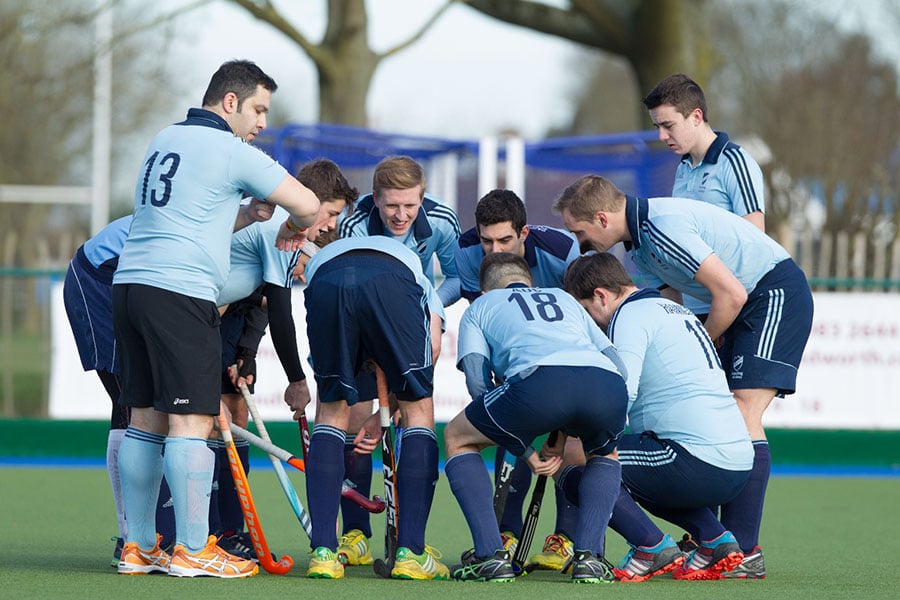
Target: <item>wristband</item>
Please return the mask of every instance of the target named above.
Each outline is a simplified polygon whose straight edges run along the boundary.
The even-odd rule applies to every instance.
[[[303,232],[307,231],[308,227],[304,227],[302,228],[293,223],[292,219],[289,216],[286,221],[286,225],[289,230],[299,232]]]

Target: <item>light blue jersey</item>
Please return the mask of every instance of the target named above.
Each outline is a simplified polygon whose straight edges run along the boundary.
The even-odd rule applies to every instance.
[[[627,197],[625,210],[627,223],[632,241],[625,244],[626,249],[630,250],[635,264],[647,276],[643,281],[647,287],[658,287],[665,284],[708,303],[712,297],[706,288],[693,279],[701,264],[710,254],[715,254],[742,284],[748,293],[754,289],[759,281],[778,264],[790,258],[786,250],[747,220],[704,202],[689,202],[679,198],[655,198],[647,199]]]
[[[370,236],[384,236],[394,238],[419,256],[423,272],[433,285],[435,281],[433,257],[437,257],[445,280],[437,292],[445,306],[451,304],[460,298],[457,271],[454,257],[461,230],[455,210],[426,193],[416,218],[406,235],[399,237],[394,236],[385,228],[371,193],[359,200],[351,216],[342,220],[339,226],[339,234],[341,238]]]
[[[228,274],[230,242],[240,201],[247,194],[263,199],[269,196],[287,175],[286,170],[266,154],[235,136],[226,122],[216,114],[202,109],[190,109],[187,120],[162,130],[152,141],[145,156],[135,192],[135,211],[130,233],[122,252],[114,283],[134,283],[148,285],[192,297],[215,302]]]
[[[305,267],[304,271],[307,282],[311,283],[314,276],[319,267],[329,260],[342,254],[357,250],[369,250],[384,253],[402,262],[414,275],[417,282],[425,292],[429,309],[432,314],[440,315],[441,319],[445,320],[443,305],[431,282],[424,273],[418,256],[401,243],[390,237],[380,236],[369,236],[340,239],[330,243],[312,257]],[[387,313],[384,318],[392,318]]]
[[[85,256],[94,267],[98,267],[112,260],[117,261],[128,236],[132,220],[132,215],[127,215],[111,222],[106,226],[95,236],[85,242],[83,248]]]
[[[580,255],[578,243],[572,234],[563,230],[543,226],[529,225],[529,233],[524,242],[525,252],[524,257],[529,266],[532,275],[533,283],[536,287],[563,287],[565,271],[568,265]],[[480,238],[476,227],[464,233],[460,238],[455,260],[460,280],[461,296],[473,302],[481,294],[479,278],[481,263],[484,258],[484,251],[480,244]]]
[[[680,198],[688,198],[710,203],[742,217],[757,211],[765,212],[764,182],[761,168],[746,151],[736,144],[730,142],[726,133],[718,132],[716,139],[707,151],[702,161],[696,167],[692,166],[690,156],[685,154],[676,170],[672,196]]]
[[[699,165],[692,166],[690,155],[685,155],[676,170],[672,196],[699,200],[717,206],[742,217],[755,212],[765,212],[764,182],[762,172],[758,164],[739,146],[730,142],[726,133],[719,132]],[[709,312],[709,304],[686,295],[683,302],[697,314],[705,314]]]
[[[505,380],[517,375],[524,377],[540,366],[592,366],[619,373],[610,359],[601,352],[611,347],[610,341],[576,300],[560,288],[531,288],[515,285],[507,288],[489,291],[478,298],[468,307],[461,320],[459,330],[457,367],[467,355],[475,354],[485,357],[494,373]]]
[[[607,331],[627,369],[628,419],[633,433],[652,431],[660,438],[674,440],[686,448],[693,456],[717,467],[732,470],[749,470],[752,466],[753,452],[748,431],[730,391],[713,344],[699,320],[686,307],[661,297],[658,291],[649,289],[636,292],[627,298],[613,314]]]
[[[269,221],[254,223],[234,233],[231,244],[231,268],[227,280],[218,297],[217,304],[222,306],[247,297],[263,282],[290,289],[293,283],[293,270],[297,263],[300,251],[288,252],[278,250],[275,246],[278,231],[290,214],[284,209],[277,206],[272,217]]]

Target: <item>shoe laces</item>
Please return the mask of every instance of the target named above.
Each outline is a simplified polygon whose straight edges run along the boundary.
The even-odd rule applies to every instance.
[[[341,536],[339,544],[341,546],[353,546],[360,542],[361,538],[365,537],[363,533],[359,530],[351,530]]]
[[[553,552],[562,555],[568,555],[568,551],[566,549],[567,538],[560,534],[550,534],[546,539],[543,551],[546,552]]]
[[[441,551],[435,547],[425,544],[424,552],[432,556],[435,560],[440,560],[443,556]]]

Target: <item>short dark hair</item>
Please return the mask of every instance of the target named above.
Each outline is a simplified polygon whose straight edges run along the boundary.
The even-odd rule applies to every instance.
[[[518,233],[527,223],[527,215],[524,203],[512,190],[504,189],[495,189],[483,196],[476,205],[475,216],[476,227],[506,222],[511,222],[513,229]]]
[[[202,106],[213,106],[228,93],[233,92],[237,97],[239,110],[244,100],[256,94],[258,85],[273,93],[277,90],[277,85],[274,80],[260,69],[254,62],[245,60],[232,60],[221,65],[213,75],[203,97]]]
[[[354,205],[359,195],[358,190],[350,184],[336,163],[326,158],[320,158],[305,163],[301,168],[296,177],[299,181],[316,195],[320,202],[327,202],[336,199],[344,199],[347,204],[346,210],[348,215],[352,213]]]
[[[667,77],[661,81],[643,98],[642,102],[649,111],[664,104],[672,105],[681,114],[686,117],[697,108],[701,109],[704,121],[708,122],[707,105],[704,93],[701,87],[688,76],[682,73],[678,73]]]
[[[479,273],[479,283],[482,291],[489,291],[495,289],[501,289],[513,282],[522,281],[532,285],[533,280],[528,263],[524,258],[512,253],[501,252],[489,254],[483,258]]]
[[[582,256],[570,263],[566,270],[564,281],[564,288],[571,295],[579,300],[591,298],[596,288],[603,288],[617,295],[621,294],[624,288],[634,286],[633,281],[618,258],[606,251]]]

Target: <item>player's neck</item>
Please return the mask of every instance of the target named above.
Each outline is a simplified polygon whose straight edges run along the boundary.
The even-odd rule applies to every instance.
[[[709,149],[716,139],[716,134],[707,123],[697,132],[697,142],[690,152],[692,166],[696,167],[701,163]]]

